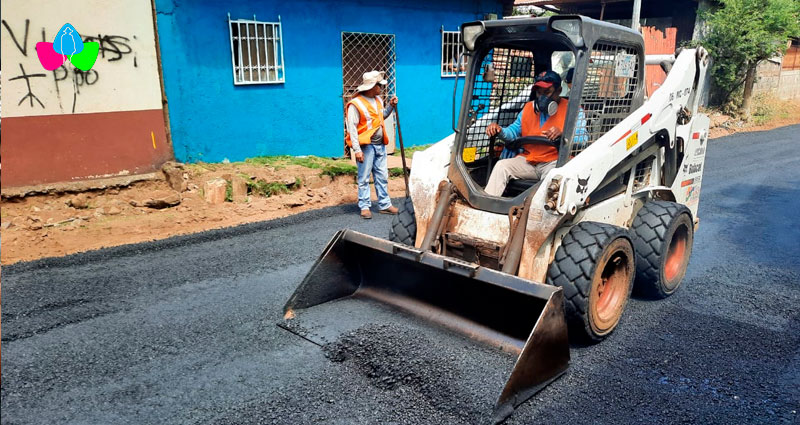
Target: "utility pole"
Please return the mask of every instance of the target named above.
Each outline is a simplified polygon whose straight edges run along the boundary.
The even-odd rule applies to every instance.
[[[641,4],[641,0],[634,0],[632,21],[631,24],[631,28],[636,31],[640,31],[640,16]]]

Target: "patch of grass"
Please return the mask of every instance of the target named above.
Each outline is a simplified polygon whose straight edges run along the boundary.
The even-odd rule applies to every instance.
[[[357,176],[357,167],[349,163],[341,163],[339,164],[333,164],[325,166],[322,170],[321,175],[327,175],[333,178],[344,175]]]
[[[210,163],[198,162],[196,163],[188,163],[184,165],[187,171],[193,172],[216,171],[230,164],[216,163]]]
[[[403,176],[403,168],[401,167],[391,167],[393,168],[389,168],[388,172],[390,177],[399,177]]]
[[[751,109],[753,122],[757,125],[761,125],[766,124],[774,120],[777,120],[789,118],[790,113],[790,109],[787,102],[776,99],[772,96],[764,94],[761,94],[754,97]]]
[[[278,182],[267,182],[264,180],[259,180],[254,182],[250,181],[247,182],[248,189],[252,193],[267,197],[278,194],[292,192],[285,184]]]
[[[248,164],[270,166],[276,169],[281,169],[290,165],[297,165],[312,169],[323,169],[327,166],[335,164],[344,161],[314,156],[298,156],[281,155],[277,156],[264,156],[249,158],[244,161]]]
[[[289,156],[259,156],[257,157],[253,157],[245,159],[245,164],[262,165],[272,165],[278,163]]]
[[[232,184],[231,182],[227,182],[226,186],[225,201],[228,202],[233,202],[233,189]]]
[[[426,149],[432,146],[434,144],[428,144],[424,145],[421,145],[409,147],[405,147],[404,149],[406,158],[412,158],[414,152],[421,151]],[[398,155],[400,151],[399,147],[399,145],[395,151]]]

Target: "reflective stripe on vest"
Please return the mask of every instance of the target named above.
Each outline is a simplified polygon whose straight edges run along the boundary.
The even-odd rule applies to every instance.
[[[541,127],[539,114],[534,109],[533,102],[526,103],[522,111],[521,128],[521,137],[536,136],[543,136],[543,132],[549,128],[556,127],[563,131],[567,108],[567,103],[563,98],[558,104],[558,108],[556,114],[549,117]],[[558,150],[554,147],[540,144],[523,146],[524,151],[521,155],[525,156],[527,162],[541,163],[554,161],[558,159]]]
[[[383,131],[383,144],[388,145],[388,137],[384,125],[383,112],[384,108],[380,97],[376,97],[377,111],[369,101],[359,94],[349,102],[347,104],[345,108],[345,119],[347,119],[347,110],[351,104],[355,106],[359,112],[359,122],[357,126],[358,137],[360,145],[364,145],[371,144],[371,138],[380,127]],[[345,134],[345,143],[352,148],[352,142],[350,139],[349,134],[346,129]]]

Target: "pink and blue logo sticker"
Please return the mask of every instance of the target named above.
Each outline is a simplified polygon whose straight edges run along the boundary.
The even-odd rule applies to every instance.
[[[77,68],[85,72],[91,69],[95,63],[99,52],[99,42],[83,42],[81,36],[71,24],[67,23],[61,27],[52,43],[44,42],[40,42],[36,44],[37,55],[42,66],[47,70],[54,70],[58,68],[68,60]]]

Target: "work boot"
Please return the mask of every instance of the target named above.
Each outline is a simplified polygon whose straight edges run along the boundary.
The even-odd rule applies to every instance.
[[[394,215],[398,214],[398,208],[394,206],[391,206],[385,209],[379,210],[379,213],[384,214],[389,214]]]
[[[372,217],[371,211],[368,209],[362,209],[360,213],[360,216],[364,219],[371,219]]]

